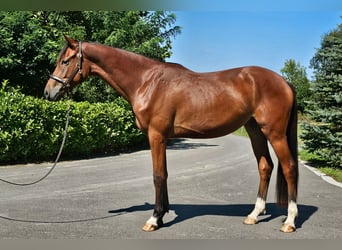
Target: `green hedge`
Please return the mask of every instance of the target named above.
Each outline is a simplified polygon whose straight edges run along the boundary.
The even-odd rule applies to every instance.
[[[71,106],[69,132],[62,156],[70,158],[88,157],[94,154],[101,154],[117,152],[144,144],[146,140],[145,136],[136,128],[133,115],[127,102],[120,98],[112,103],[101,103],[91,104],[87,102],[82,102],[78,103],[70,101],[50,102],[21,94],[18,90],[10,89],[6,89],[7,82],[4,81],[0,90],[0,164],[20,162],[36,162],[49,160],[52,161],[56,155],[63,137],[63,133],[66,120],[66,113],[69,106]]]

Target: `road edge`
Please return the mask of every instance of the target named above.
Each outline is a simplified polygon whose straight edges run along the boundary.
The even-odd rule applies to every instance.
[[[308,165],[306,161],[300,160],[300,163],[305,167],[315,174],[320,177],[326,182],[335,186],[342,188],[342,183],[338,182],[331,177],[320,171],[318,169]]]

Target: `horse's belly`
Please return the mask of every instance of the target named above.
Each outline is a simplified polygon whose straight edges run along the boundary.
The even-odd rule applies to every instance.
[[[177,138],[175,137],[188,138],[210,138],[223,136],[232,132],[236,130],[237,128],[236,129],[230,128],[231,129],[223,128],[212,130],[199,130],[195,128],[187,127],[181,125],[177,125],[174,129],[174,133],[169,137],[173,138],[171,137]]]
[[[202,138],[210,138],[222,136],[233,132],[237,129],[243,125],[250,119],[250,115],[245,114],[243,115],[240,114],[233,117],[231,116],[224,117],[224,115],[220,115],[220,117],[209,117],[198,119],[187,119],[181,122],[175,122],[172,137]]]

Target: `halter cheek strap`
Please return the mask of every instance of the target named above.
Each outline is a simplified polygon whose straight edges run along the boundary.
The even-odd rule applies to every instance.
[[[81,76],[82,74],[82,56],[83,58],[82,51],[82,46],[81,42],[79,42],[78,51],[77,55],[78,59],[77,67],[74,70],[70,76],[67,80],[64,80],[61,78],[52,74],[51,73],[50,78],[62,84],[63,84],[62,89],[66,89],[69,92],[71,86],[70,85],[71,81],[72,82],[78,72]]]

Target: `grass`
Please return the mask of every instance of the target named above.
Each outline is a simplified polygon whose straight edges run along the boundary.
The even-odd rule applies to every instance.
[[[244,127],[243,126],[241,127],[235,131],[234,132],[233,134],[240,136],[248,137],[248,134]]]
[[[322,167],[318,169],[321,171],[322,171],[322,172],[336,180],[338,182],[342,183],[342,171],[341,169],[337,169],[326,167]]]
[[[300,159],[307,162],[309,165],[316,168],[327,175],[331,177],[335,180],[342,183],[342,169],[335,168],[329,167],[326,166],[324,161],[321,160],[320,157],[312,153],[310,153],[306,150],[300,150],[299,153]]]

